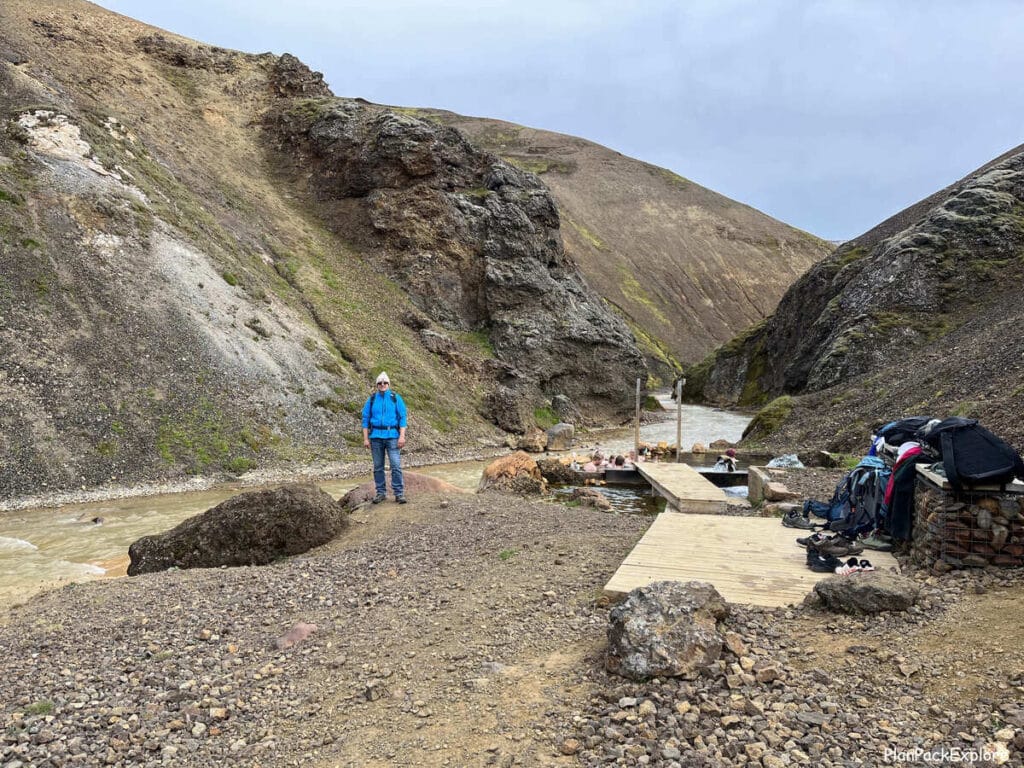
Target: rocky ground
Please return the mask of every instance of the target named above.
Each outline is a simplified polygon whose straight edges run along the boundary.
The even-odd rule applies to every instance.
[[[734,606],[726,627],[744,639],[718,666],[691,680],[629,682],[602,669],[608,611],[600,590],[643,532],[650,520],[491,494],[451,494],[357,509],[349,531],[322,549],[265,567],[168,572],[73,586],[43,595],[0,615],[1,766],[60,765],[205,766],[744,765],[883,765],[889,749],[906,756],[916,750],[976,750],[1021,766],[1024,744],[1024,636],[1019,607],[1024,591],[1019,570],[933,576],[918,573],[924,600],[908,614],[851,619],[800,607],[769,610]],[[771,660],[778,675],[762,682],[747,674],[755,661]],[[292,646],[281,639],[298,624],[316,624],[316,630]],[[823,475],[812,495],[828,497],[834,481]]]

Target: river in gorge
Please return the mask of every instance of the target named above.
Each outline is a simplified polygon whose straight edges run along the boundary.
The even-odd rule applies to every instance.
[[[154,496],[140,496],[46,508],[0,512],[0,606],[10,605],[50,586],[123,574],[129,545],[144,535],[162,532],[240,492],[239,486],[226,486],[215,489]],[[682,445],[687,446],[697,442],[707,445],[717,438],[737,442],[751,417],[722,410],[684,405],[682,411]],[[469,461],[457,463],[416,467],[414,471],[440,478],[464,489],[475,490],[486,462]],[[630,428],[583,435],[577,452],[580,456],[598,447],[606,454],[625,453],[633,447],[634,431]],[[665,398],[660,399],[671,411],[663,420],[641,425],[641,441],[676,443],[675,404]],[[366,476],[315,482],[336,498],[370,478]],[[636,509],[636,491],[607,490],[616,509]],[[653,512],[653,506],[641,500],[641,505]]]

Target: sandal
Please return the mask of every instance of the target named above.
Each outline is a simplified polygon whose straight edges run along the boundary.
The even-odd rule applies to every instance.
[[[866,559],[859,560],[858,568],[862,571],[874,571],[875,569],[873,565]]]

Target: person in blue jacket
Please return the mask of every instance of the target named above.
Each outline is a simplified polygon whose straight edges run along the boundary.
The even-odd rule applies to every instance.
[[[372,503],[376,504],[386,500],[385,453],[391,468],[392,489],[398,504],[404,504],[407,500],[404,494],[404,483],[401,465],[401,450],[406,443],[407,409],[401,396],[390,390],[390,380],[386,372],[381,372],[376,381],[376,390],[367,400],[362,412],[362,427],[365,447],[371,450],[373,462],[373,475],[376,491]]]

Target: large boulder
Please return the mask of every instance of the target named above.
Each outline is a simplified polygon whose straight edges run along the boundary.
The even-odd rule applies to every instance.
[[[247,492],[231,498],[210,510],[186,520],[168,532],[139,539],[130,546],[128,575],[132,576],[172,568],[202,568],[226,566],[264,565],[283,557],[299,554],[330,541],[348,525],[347,515],[328,493],[311,484],[295,484],[272,490]]]
[[[534,427],[519,439],[517,447],[521,450],[529,452],[538,453],[542,452],[546,449],[548,442],[547,432]]]
[[[886,571],[862,571],[844,576],[832,576],[817,583],[813,589],[823,607],[833,611],[856,615],[874,614],[886,611],[906,611],[916,602],[920,589],[917,583],[911,579]]]
[[[608,632],[609,646],[605,665],[611,671],[635,680],[669,676],[686,676],[712,664],[720,658],[725,640],[717,628],[718,621],[729,615],[728,604],[711,584],[697,581],[681,582],[661,581],[631,591],[625,602],[610,611]]]
[[[550,451],[564,451],[572,448],[575,434],[574,424],[562,422],[555,425],[547,431],[547,449]]]
[[[546,481],[543,477],[536,461],[523,451],[519,451],[497,459],[483,470],[478,492],[493,490],[524,495],[543,494],[546,490]]]
[[[426,475],[403,470],[404,491],[407,496],[416,496],[427,493],[438,494],[460,494],[469,492],[446,481]],[[373,499],[376,494],[374,481],[369,481],[358,486],[349,491],[338,501],[344,509],[349,510]],[[387,489],[391,492],[390,479],[390,471],[386,472]]]

